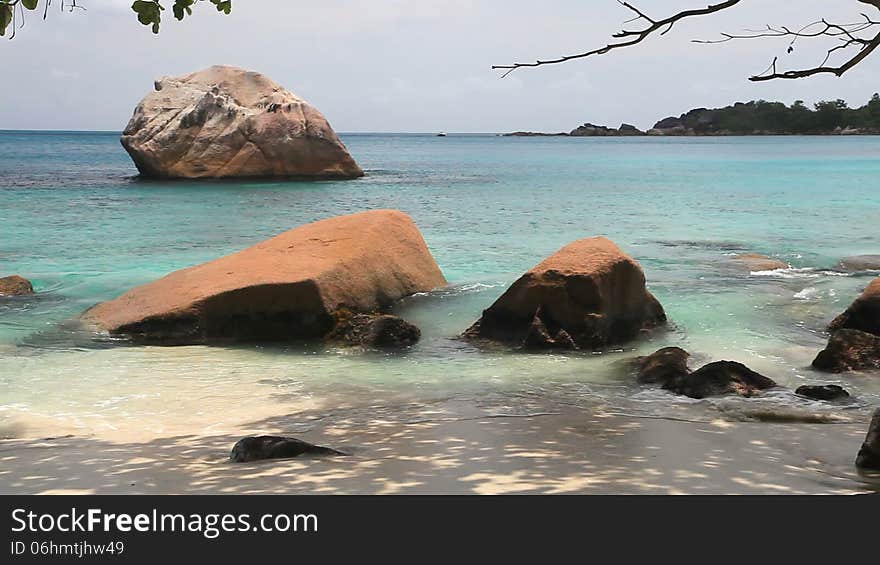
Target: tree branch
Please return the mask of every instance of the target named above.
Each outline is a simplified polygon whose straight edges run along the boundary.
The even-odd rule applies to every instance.
[[[515,63],[508,65],[493,65],[491,69],[507,69],[502,78],[519,68],[532,67],[555,64],[596,55],[603,55],[615,49],[633,46],[643,41],[653,34],[661,30],[660,35],[668,33],[676,23],[687,18],[708,15],[730,8],[738,4],[742,0],[729,0],[700,9],[685,10],[669,17],[659,20],[654,20],[627,1],[617,0],[620,4],[637,15],[632,21],[644,20],[650,25],[642,30],[624,30],[611,36],[618,39],[633,38],[628,40],[609,44],[601,48],[574,55],[570,55],[548,60],[539,60],[533,63]],[[880,0],[860,0],[865,1],[880,3]]]

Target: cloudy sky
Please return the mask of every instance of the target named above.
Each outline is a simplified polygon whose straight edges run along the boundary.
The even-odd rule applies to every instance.
[[[549,67],[521,70],[502,80],[490,65],[557,56],[603,45],[631,14],[613,0],[284,0],[234,0],[231,16],[218,15],[207,2],[197,7],[192,20],[175,22],[168,9],[161,35],[155,36],[137,22],[129,0],[79,0],[88,10],[62,14],[54,5],[47,22],[32,16],[13,41],[0,40],[3,63],[0,129],[59,129],[122,130],[138,100],[150,89],[154,78],[193,71],[214,64],[230,64],[264,72],[321,109],[338,131],[487,132],[519,130],[566,131],[585,121],[616,126],[624,121],[649,128],[657,119],[698,107],[762,98],[785,101],[842,98],[858,106],[880,87],[880,54],[840,79],[832,77],[754,84],[745,79],[767,67],[773,56],[780,55],[780,66],[810,66],[820,62],[825,49],[805,42],[790,56],[778,40],[756,40],[718,45],[695,45],[689,41],[771,24],[802,25],[821,17],[856,22],[867,6],[853,0],[749,0],[727,12],[681,23],[669,34],[605,56]],[[642,0],[637,5],[659,18],[680,9],[706,6],[707,0]]]

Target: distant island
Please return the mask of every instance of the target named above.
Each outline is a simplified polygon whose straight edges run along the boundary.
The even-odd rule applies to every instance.
[[[503,135],[528,137],[533,136],[614,137],[631,136],[709,136],[767,135],[880,135],[880,94],[875,93],[866,104],[858,108],[850,108],[844,100],[824,101],[816,103],[812,109],[808,107],[800,100],[789,106],[783,103],[760,100],[745,103],[739,102],[727,107],[714,109],[702,108],[694,109],[678,117],[670,117],[660,120],[649,130],[643,131],[630,124],[623,124],[617,129],[586,123],[567,133],[515,132]]]

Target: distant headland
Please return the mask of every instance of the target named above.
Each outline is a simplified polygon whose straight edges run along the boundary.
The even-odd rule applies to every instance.
[[[797,101],[788,107],[785,103],[760,100],[745,103],[739,102],[723,108],[698,108],[676,117],[668,117],[660,120],[649,130],[643,131],[630,124],[622,124],[618,129],[586,123],[569,132],[549,133],[520,131],[506,134],[504,136],[564,136],[587,137],[660,136],[726,136],[749,135],[880,135],[880,94],[874,94],[866,104],[858,108],[850,108],[844,100],[824,101],[816,103],[812,109],[806,106],[803,101]]]

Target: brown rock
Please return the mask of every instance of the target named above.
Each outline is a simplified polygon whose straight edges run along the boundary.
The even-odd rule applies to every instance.
[[[880,336],[858,330],[850,329],[841,329],[832,334],[825,349],[819,353],[812,363],[813,367],[820,370],[835,373],[866,370],[880,369]]]
[[[637,379],[639,383],[645,384],[666,383],[686,376],[691,373],[688,367],[689,352],[677,347],[666,347],[646,357],[640,357],[635,360],[638,371]]]
[[[698,399],[728,394],[735,394],[746,397],[754,396],[760,391],[778,386],[773,380],[760,374],[737,362],[729,361],[719,361],[705,365],[696,371],[667,382],[663,388],[675,393]]]
[[[830,333],[840,329],[854,329],[880,336],[880,278],[873,281],[865,290],[848,308],[845,312],[833,320],[828,329]]]
[[[331,331],[335,324],[334,313],[343,307],[358,312],[372,312],[386,308],[402,297],[444,286],[446,282],[416,226],[406,214],[392,210],[379,210],[328,219],[299,227],[237,253],[197,266],[177,271],[159,280],[136,288],[113,300],[99,304],[84,314],[85,319],[111,334],[126,335],[140,341],[164,344],[204,343],[216,340],[260,341],[321,338]]]
[[[739,267],[750,272],[769,271],[790,268],[789,264],[777,259],[764,255],[753,253],[742,254],[734,255],[731,259],[734,264]]]
[[[15,275],[11,276],[0,278],[0,296],[21,296],[34,294],[34,290],[30,281],[22,277]]]
[[[856,461],[856,465],[859,469],[874,471],[880,471],[880,408],[874,412],[866,438],[858,454]]]
[[[568,245],[523,275],[491,306],[483,312],[482,318],[464,333],[465,338],[489,340],[529,348],[559,347],[593,349],[631,340],[644,330],[665,324],[666,317],[661,305],[646,288],[644,274],[637,262],[625,254],[607,238],[597,237],[579,240]]]
[[[364,174],[322,114],[308,103],[262,74],[226,66],[216,66],[187,75],[163,78],[155,83],[155,89],[140,102],[120,140],[143,176],[160,178],[287,177],[310,178],[356,178]]]

